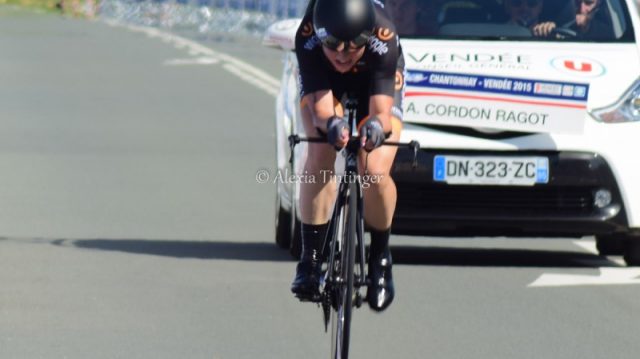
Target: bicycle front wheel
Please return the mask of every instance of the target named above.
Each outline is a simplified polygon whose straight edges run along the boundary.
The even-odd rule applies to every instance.
[[[333,306],[331,319],[332,335],[331,359],[348,359],[349,344],[354,293],[354,280],[355,252],[357,217],[357,184],[353,183],[349,186],[346,200],[338,218],[336,237],[338,249],[337,257],[334,264],[335,274],[334,282],[335,284],[333,293],[335,306]]]

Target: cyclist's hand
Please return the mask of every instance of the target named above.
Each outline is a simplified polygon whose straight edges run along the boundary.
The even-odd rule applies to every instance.
[[[361,147],[365,149],[365,151],[370,152],[382,145],[386,138],[384,133],[382,124],[378,118],[372,117],[366,121],[364,125],[360,129],[360,135]]]
[[[334,116],[327,121],[327,141],[337,149],[335,150],[339,150],[345,147],[348,142],[349,138],[349,125],[344,119]]]

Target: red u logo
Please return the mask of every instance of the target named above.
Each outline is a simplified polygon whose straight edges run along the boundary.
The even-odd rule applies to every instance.
[[[585,62],[580,62],[580,66],[579,68],[577,67],[575,62],[570,60],[565,60],[564,63],[565,67],[570,70],[582,72],[589,72],[593,71],[592,64]]]

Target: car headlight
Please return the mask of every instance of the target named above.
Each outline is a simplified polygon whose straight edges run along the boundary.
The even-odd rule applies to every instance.
[[[640,121],[640,78],[633,83],[633,84],[615,104],[601,109],[594,109],[592,112],[593,116],[599,121],[607,123],[616,123]]]

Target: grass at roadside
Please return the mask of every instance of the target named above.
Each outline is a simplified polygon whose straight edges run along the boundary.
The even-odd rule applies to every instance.
[[[0,0],[0,7],[4,4],[9,5],[14,5],[26,8],[37,9],[47,12],[62,12],[68,15],[78,17],[86,17],[91,18],[95,17],[96,9],[96,5],[99,0]]]
[[[60,11],[56,8],[56,4],[60,1],[58,0],[0,0],[0,5],[6,4],[11,5],[19,5],[25,7],[36,8],[41,9],[47,11]]]

